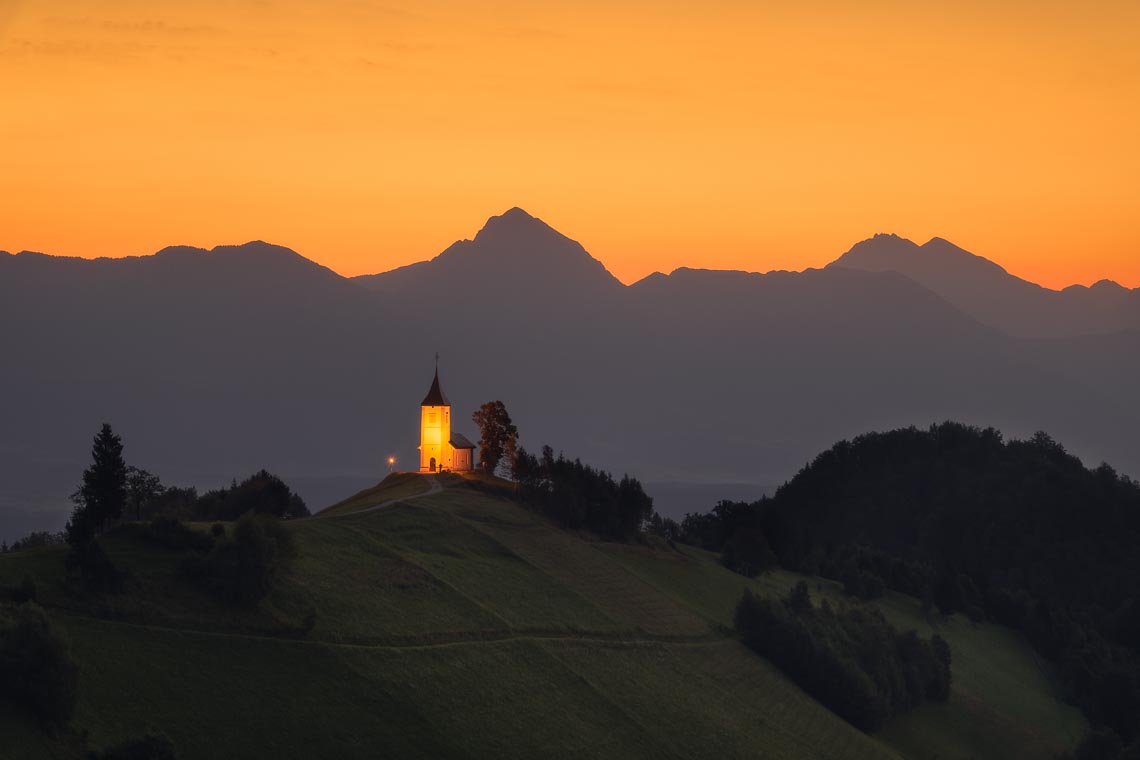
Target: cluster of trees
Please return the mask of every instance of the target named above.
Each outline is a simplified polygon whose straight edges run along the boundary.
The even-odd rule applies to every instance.
[[[88,588],[105,591],[118,590],[124,574],[110,561],[97,537],[111,530],[188,555],[182,563],[183,576],[228,602],[253,606],[268,594],[276,578],[297,553],[291,534],[276,519],[308,515],[304,502],[279,478],[263,470],[239,483],[198,496],[193,489],[165,488],[157,477],[125,464],[121,438],[105,423],[93,442],[93,463],[84,473],[81,487],[73,497],[75,506],[64,535],[71,548],[66,560],[68,567]],[[209,535],[184,525],[179,518],[202,520],[240,520],[230,537],[223,526],[217,523]],[[133,516],[138,522],[120,522]],[[148,523],[140,522],[143,517],[154,518]]]
[[[723,500],[707,513],[688,513],[680,525],[672,521],[663,521],[663,532],[673,540],[722,553],[722,563],[731,570],[752,578],[777,565],[777,558],[760,526],[761,502],[753,504]]]
[[[280,518],[297,518],[310,515],[309,510],[300,496],[296,494],[278,477],[263,469],[239,483],[233,482],[230,487],[206,492],[194,503],[193,520],[234,520],[250,512]]]
[[[728,538],[744,527],[759,530],[783,567],[841,581],[850,593],[869,599],[889,588],[921,598],[930,612],[963,613],[975,620],[991,620],[1021,630],[1041,653],[1057,665],[1066,697],[1081,708],[1095,728],[1111,732],[1125,745],[1140,747],[1140,551],[1140,484],[1104,465],[1089,469],[1043,432],[1027,440],[1005,441],[998,431],[945,422],[925,430],[913,428],[870,434],[840,443],[820,455],[772,497],[750,504],[723,503],[707,515],[689,515],[680,527],[679,539],[727,553]]]
[[[569,529],[584,529],[604,537],[622,541],[632,539],[653,516],[653,503],[639,481],[626,475],[618,481],[608,472],[585,465],[579,460],[570,460],[559,454],[556,458],[551,446],[544,446],[540,457],[534,456],[521,447],[517,449],[511,468],[522,498]]]
[[[163,517],[194,521],[235,520],[248,511],[283,518],[299,518],[310,514],[305,502],[277,476],[263,469],[240,482],[234,481],[227,487],[212,490],[200,495],[194,487],[170,487],[163,485],[159,478],[143,470],[129,468],[128,483],[135,483],[128,490],[129,509],[125,512],[129,519],[140,521]]]
[[[890,625],[878,609],[865,604],[836,610],[825,601],[817,607],[812,603],[806,583],[800,581],[784,600],[758,597],[746,590],[735,611],[735,626],[745,645],[773,662],[807,692],[861,730],[876,731],[887,719],[919,705],[923,700],[946,701],[949,695],[951,672],[951,651],[946,641],[936,635],[929,640],[921,639],[914,630],[900,633]]]

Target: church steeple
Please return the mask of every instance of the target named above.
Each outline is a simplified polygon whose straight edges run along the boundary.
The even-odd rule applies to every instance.
[[[450,402],[442,391],[439,381],[438,368],[438,359],[432,384],[428,393],[421,404],[421,406],[450,406]]]

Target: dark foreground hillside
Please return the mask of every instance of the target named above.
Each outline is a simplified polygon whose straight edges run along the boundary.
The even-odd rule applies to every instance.
[[[429,493],[426,478],[400,478],[356,496],[316,517],[285,523],[295,537],[299,555],[287,578],[257,607],[238,612],[178,579],[176,555],[125,534],[107,537],[108,555],[131,571],[120,595],[76,596],[63,584],[62,549],[49,547],[0,555],[0,584],[16,584],[29,573],[54,626],[65,633],[79,667],[79,702],[71,725],[97,750],[144,732],[166,733],[182,758],[448,757],[501,758],[569,757],[962,758],[1047,758],[1067,748],[1086,731],[1080,715],[1062,703],[1021,637],[1000,626],[972,623],[962,615],[926,620],[916,599],[893,593],[876,602],[893,625],[945,636],[955,656],[950,701],[924,705],[871,736],[860,732],[809,697],[765,660],[746,650],[730,632],[734,607],[746,588],[763,596],[784,595],[801,576],[777,571],[754,581],[728,571],[709,552],[659,543],[615,544],[558,529],[531,511],[472,489],[456,475],[447,477],[442,491]],[[14,712],[0,719],[0,757],[75,757],[76,743],[50,736]],[[811,579],[813,596],[841,604],[843,596],[837,584]]]

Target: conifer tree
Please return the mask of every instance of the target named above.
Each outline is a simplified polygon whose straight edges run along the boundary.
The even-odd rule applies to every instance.
[[[92,451],[93,464],[85,470],[80,488],[73,498],[76,505],[67,527],[68,541],[74,546],[81,546],[87,543],[94,535],[103,531],[109,521],[120,518],[127,498],[127,467],[123,457],[123,447],[121,439],[105,422],[94,440]]]

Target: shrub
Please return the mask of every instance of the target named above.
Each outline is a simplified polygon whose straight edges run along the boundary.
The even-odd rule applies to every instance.
[[[94,760],[176,760],[176,754],[173,742],[164,735],[154,735],[148,734],[138,738],[132,738],[101,753],[92,753]]]
[[[88,591],[105,592],[116,592],[122,587],[123,573],[114,565],[97,539],[92,538],[85,545],[73,546],[65,558],[65,562],[68,572],[79,581]]]
[[[205,553],[211,549],[214,543],[211,536],[191,528],[174,518],[158,517],[149,525],[148,540],[156,544],[175,551],[192,551]]]
[[[885,585],[880,577],[871,572],[854,567],[850,567],[842,576],[845,593],[863,599],[871,600],[881,598],[885,592]]]
[[[729,569],[748,577],[755,577],[776,565],[776,557],[759,528],[747,527],[740,527],[731,538],[726,542],[722,556],[722,563]]]
[[[37,592],[35,584],[30,575],[25,574],[19,584],[2,590],[5,596],[12,602],[19,604],[30,601],[36,601],[37,597]]]
[[[119,536],[125,536],[156,545],[172,551],[191,551],[199,553],[207,553],[214,544],[211,536],[188,526],[176,518],[164,516],[160,516],[148,523],[124,523],[113,529],[112,534]]]
[[[73,712],[76,699],[77,667],[71,658],[65,642],[53,632],[46,614],[38,605],[29,602],[15,607],[0,607],[0,695],[16,708],[24,708],[48,725],[57,728],[66,725]]]
[[[183,565],[184,574],[209,592],[230,603],[243,606],[254,606],[270,592],[276,579],[296,555],[296,547],[292,535],[279,521],[250,513],[241,518],[235,526],[232,537],[217,540],[210,553],[204,557],[191,557]]]

